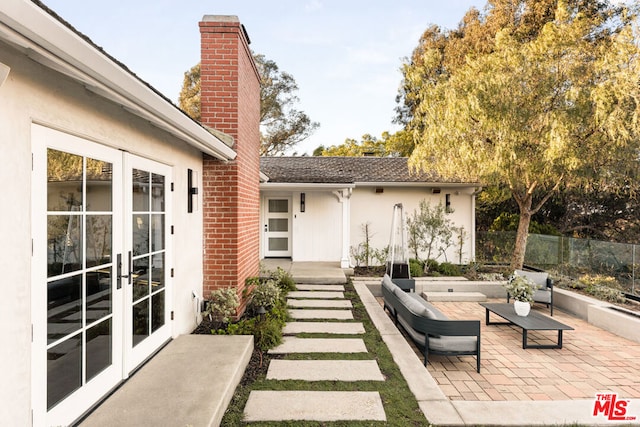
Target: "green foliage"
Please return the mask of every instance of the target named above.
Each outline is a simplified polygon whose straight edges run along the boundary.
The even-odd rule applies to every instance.
[[[413,141],[410,134],[402,131],[392,134],[384,131],[380,139],[369,134],[363,135],[361,141],[357,141],[353,139],[346,139],[344,143],[340,145],[335,145],[328,147],[321,146],[314,150],[314,156],[341,156],[356,157],[367,156],[386,157],[390,156],[394,157],[410,155],[413,149]]]
[[[447,213],[443,204],[441,203],[434,207],[426,200],[422,200],[419,206],[419,210],[414,210],[413,214],[407,217],[408,243],[409,249],[413,251],[414,258],[420,259],[420,254],[426,252],[426,259],[431,259],[437,250],[446,257],[445,251],[452,244],[453,226],[453,222],[446,217]]]
[[[447,262],[442,262],[438,267],[437,271],[440,273],[445,276],[460,276],[462,275],[462,271],[460,267],[458,265]]]
[[[285,295],[289,292],[296,290],[295,282],[291,274],[280,267],[278,267],[273,277],[276,281],[277,286],[283,291]]]
[[[218,289],[211,292],[210,296],[205,305],[205,310],[202,314],[212,320],[227,323],[236,313],[236,311],[240,304],[240,301],[236,291],[234,288],[226,288],[224,289]]]
[[[307,138],[319,127],[319,123],[311,121],[307,114],[295,108],[299,100],[295,94],[299,88],[292,75],[281,70],[273,60],[266,59],[264,55],[252,53],[255,62],[260,76],[260,101],[261,155],[273,155],[282,154],[293,147],[298,143]],[[191,117],[197,121],[201,121],[201,64],[199,63],[184,73],[183,85],[179,98],[179,106]]]
[[[417,259],[411,258],[409,261],[409,265],[410,273],[411,277],[422,277],[424,274],[424,262],[421,261]]]
[[[425,269],[423,269],[427,272],[433,273],[434,272],[438,272],[439,267],[439,263],[436,260],[432,259],[427,259],[425,262]]]
[[[251,299],[249,305],[254,311],[261,307],[268,309],[274,306],[280,298],[281,291],[276,281],[271,279],[257,283],[250,296]]]
[[[528,278],[514,274],[509,277],[509,278],[506,284],[505,283],[505,288],[511,297],[518,301],[533,303],[533,295],[535,291],[535,286]]]
[[[603,2],[590,9],[580,2],[559,1],[530,32],[521,32],[521,21],[514,19],[515,25],[499,25],[492,30],[485,27],[487,43],[463,44],[466,49],[456,50],[457,36],[452,38],[436,36],[419,51],[420,60],[406,66],[405,79],[412,84],[413,101],[410,127],[415,132],[417,143],[410,162],[413,167],[433,171],[446,178],[508,187],[518,206],[521,218],[512,259],[515,268],[522,265],[530,219],[560,187],[589,188],[597,184],[623,189],[637,172],[637,153],[640,148],[639,89],[637,82],[640,66],[638,51],[633,32],[634,15],[628,11],[618,12]],[[536,2],[522,2],[510,8],[520,14],[528,13]],[[477,13],[459,32],[471,31],[470,21],[484,27],[483,18]],[[443,53],[459,59],[443,59]]]
[[[503,212],[496,218],[490,227],[488,231],[517,231],[520,218],[519,214]],[[560,236],[561,234],[553,225],[547,224],[541,224],[531,219],[529,226],[529,233],[534,234],[551,235]]]
[[[355,262],[357,267],[363,266],[367,267],[371,265],[375,265],[377,266],[384,265],[388,257],[389,251],[389,247],[387,246],[382,249],[373,248],[370,243],[373,235],[371,227],[371,223],[368,222],[361,225],[362,232],[365,240],[356,246],[351,246],[350,253]]]
[[[624,303],[626,299],[623,292],[621,291],[621,287],[614,277],[597,274],[595,275],[583,275],[577,280],[585,286],[584,291],[596,298],[614,303]]]

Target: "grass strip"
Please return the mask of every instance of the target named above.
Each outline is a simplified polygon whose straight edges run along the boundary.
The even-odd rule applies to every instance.
[[[337,353],[327,353],[272,355],[263,354],[261,358],[259,352],[255,351],[242,379],[225,414],[221,426],[294,426],[298,427],[341,426],[359,427],[372,426],[425,426],[429,425],[425,418],[399,369],[395,363],[389,350],[369,317],[367,312],[352,284],[350,279],[345,286],[345,298],[352,301],[354,320],[363,323],[366,332],[361,335],[349,335],[360,337],[364,340],[368,352],[347,354]],[[243,412],[251,390],[294,390],[317,391],[379,391],[387,418],[387,422],[359,421],[317,422],[313,421],[261,422],[248,423],[243,420]],[[331,381],[267,380],[266,375],[269,361],[276,358],[290,360],[376,360],[386,381],[361,381],[355,382]],[[336,337],[336,335],[320,334],[299,334],[305,337]]]

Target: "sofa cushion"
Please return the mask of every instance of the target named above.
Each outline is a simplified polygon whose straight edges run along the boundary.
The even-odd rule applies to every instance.
[[[448,317],[434,306],[423,298],[417,293],[412,293],[408,296],[418,302],[425,307],[426,313],[426,317],[431,319],[440,320],[448,320]]]
[[[434,351],[447,352],[472,352],[476,351],[477,338],[474,336],[443,336],[439,337],[429,337],[429,349]]]
[[[427,308],[422,304],[418,301],[412,298],[410,294],[397,287],[396,286],[394,293],[402,304],[413,313],[418,316],[428,317],[434,315],[429,313]]]
[[[389,276],[385,274],[383,277],[382,284],[383,288],[384,287],[392,293],[398,288],[391,280]]]

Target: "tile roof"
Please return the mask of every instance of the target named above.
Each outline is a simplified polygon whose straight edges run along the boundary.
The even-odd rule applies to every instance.
[[[306,157],[262,157],[260,164],[261,171],[269,177],[269,182],[276,183],[358,183],[407,182],[416,183],[420,182],[431,183],[460,183],[460,180],[444,180],[432,172],[412,172],[408,166],[408,158],[404,157]]]

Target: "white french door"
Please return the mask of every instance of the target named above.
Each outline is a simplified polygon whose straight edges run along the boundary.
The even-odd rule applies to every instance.
[[[170,216],[169,207],[171,167],[130,155],[125,155],[125,209],[127,217],[125,223],[125,252],[129,272],[125,289],[125,368],[128,373],[141,363],[170,337],[170,313],[169,296],[171,289],[169,282],[170,276],[167,262],[170,258]]]
[[[170,168],[70,135],[33,124],[32,129],[33,155],[32,212],[33,259],[32,266],[32,393],[34,425],[67,425],[80,416],[113,388],[170,336],[167,298],[170,288],[165,267],[169,258],[168,219]]]
[[[291,198],[287,197],[266,198],[264,217],[265,222],[264,227],[264,257],[289,257],[292,255],[291,244]]]

